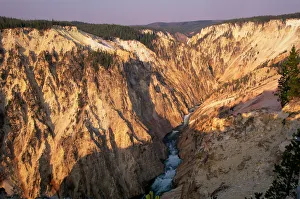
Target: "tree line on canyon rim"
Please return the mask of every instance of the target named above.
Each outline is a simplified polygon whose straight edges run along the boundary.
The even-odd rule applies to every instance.
[[[157,37],[155,33],[142,33],[141,30],[144,29],[150,29],[143,26],[126,26],[111,24],[93,24],[75,21],[68,22],[70,21],[42,20],[23,20],[19,19],[0,16],[0,30],[10,28],[20,28],[24,27],[33,28],[41,30],[49,29],[56,25],[61,26],[75,26],[79,29],[83,31],[103,38],[104,39],[109,39],[111,40],[116,37],[125,40],[136,40],[141,42],[147,47],[152,50],[154,50],[153,42]],[[288,19],[300,19],[300,12],[297,13],[281,15],[258,16],[249,18],[245,18],[226,20],[221,20],[220,24],[224,23],[228,23],[241,25],[246,22],[263,23],[269,22],[271,20],[281,20],[284,22]]]
[[[220,22],[222,23],[226,22],[224,23],[238,24],[240,25],[247,22],[253,22],[259,24],[263,24],[269,22],[271,20],[282,20],[284,22],[288,19],[294,18],[295,19],[299,19],[300,17],[300,12],[297,13],[288,14],[280,15],[274,15],[276,16],[270,15],[262,16],[258,16],[247,18],[242,18],[226,20],[224,22]]]
[[[153,42],[156,38],[156,33],[145,33],[141,32],[141,27],[134,28],[129,26],[125,26],[112,24],[93,24],[74,21],[70,22],[66,21],[60,21],[50,20],[52,21],[44,20],[24,20],[12,18],[4,17],[0,17],[0,30],[10,28],[23,28],[25,27],[30,28],[34,28],[40,30],[46,30],[51,28],[56,25],[57,26],[76,26],[80,30],[103,38],[107,40],[112,40],[115,38],[119,38],[123,40],[136,40],[144,44],[148,49],[154,50]]]

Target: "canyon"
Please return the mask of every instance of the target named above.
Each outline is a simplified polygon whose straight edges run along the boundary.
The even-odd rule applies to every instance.
[[[163,160],[168,156],[162,139],[174,128],[181,124],[183,116],[188,114],[190,108],[199,105],[192,114],[189,123],[181,132],[178,143],[179,155],[182,160],[174,180],[175,189],[162,195],[162,198],[208,198],[212,196],[223,198],[243,198],[257,192],[266,190],[273,179],[273,167],[300,124],[300,105],[297,99],[290,102],[286,107],[282,108],[275,95],[279,77],[277,67],[284,61],[293,45],[300,50],[300,19],[289,19],[264,22],[223,23],[204,28],[185,43],[179,41],[169,33],[157,32],[153,51],[136,40],[125,41],[120,39],[106,40],[73,27],[54,26],[50,29],[40,30],[29,28],[3,29],[0,34],[0,142],[1,146],[0,161],[0,184],[10,194],[17,194],[25,198],[35,198],[39,196],[82,198],[131,198],[145,193],[145,189],[152,179],[164,172]],[[112,56],[113,62],[106,67],[94,61],[101,51]]]

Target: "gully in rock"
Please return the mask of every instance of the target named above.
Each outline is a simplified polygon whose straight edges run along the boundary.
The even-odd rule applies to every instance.
[[[177,143],[180,132],[184,127],[188,125],[188,122],[192,112],[194,111],[194,108],[192,108],[187,115],[184,116],[182,125],[179,126],[172,130],[172,132],[168,133],[165,137],[163,141],[166,146],[168,150],[168,157],[164,162],[165,168],[164,173],[155,178],[154,182],[151,186],[151,191],[153,191],[155,195],[160,195],[173,189],[173,180],[176,174],[176,170],[179,165],[182,161],[179,156],[179,151],[177,147]]]
[[[165,192],[170,191],[172,188],[172,183],[173,179],[175,176],[177,167],[178,167],[182,160],[179,158],[177,146],[177,139],[179,135],[179,131],[175,130],[172,131],[172,132],[167,135],[164,139],[164,142],[168,149],[168,158],[164,161],[165,166],[165,170],[163,174],[159,175],[155,180],[151,187],[151,189],[155,194],[156,195],[160,195]]]

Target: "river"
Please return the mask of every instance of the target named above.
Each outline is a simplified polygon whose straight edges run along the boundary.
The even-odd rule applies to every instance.
[[[177,147],[178,138],[181,130],[187,125],[190,117],[191,113],[195,109],[191,109],[190,113],[189,114],[184,116],[182,124],[174,129],[169,133],[166,135],[163,141],[166,146],[168,150],[168,157],[164,162],[165,167],[164,168],[164,173],[155,178],[154,182],[151,186],[151,190],[153,191],[155,195],[160,195],[173,189],[173,180],[176,174],[176,170],[182,161],[178,155],[179,151]]]

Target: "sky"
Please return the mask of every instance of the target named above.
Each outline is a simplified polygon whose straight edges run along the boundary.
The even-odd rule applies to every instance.
[[[300,12],[300,0],[146,0],[58,0],[0,0],[0,16],[5,16],[26,19],[49,19],[73,21],[80,21],[94,23],[103,23],[129,25],[142,25],[154,22],[176,22],[185,21],[206,20],[210,19],[217,20],[256,16],[261,15],[274,15]]]

